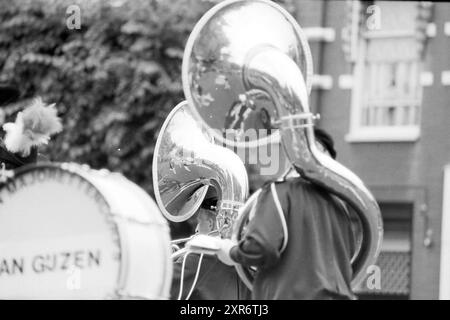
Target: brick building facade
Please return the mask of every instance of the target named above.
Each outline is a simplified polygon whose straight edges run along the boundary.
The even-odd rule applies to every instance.
[[[436,299],[450,297],[450,258],[450,247],[450,223],[445,220],[450,217],[450,188],[450,112],[450,3],[363,1],[320,1],[294,0],[296,18],[308,36],[314,63],[313,90],[311,94],[311,106],[314,112],[322,114],[318,125],[333,134],[338,152],[338,160],[359,175],[376,196],[382,210],[385,227],[385,238],[378,264],[381,269],[381,289],[361,288],[361,297],[378,298]]]

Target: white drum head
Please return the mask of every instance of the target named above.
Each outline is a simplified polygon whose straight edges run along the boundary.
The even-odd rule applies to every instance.
[[[119,279],[124,272],[124,256],[130,255],[121,248],[125,242],[120,237],[119,226],[111,214],[107,201],[98,189],[83,176],[71,171],[62,169],[59,165],[41,165],[35,168],[28,167],[18,171],[14,179],[0,189],[0,298],[14,299],[18,298],[59,299],[104,299],[116,297]]]

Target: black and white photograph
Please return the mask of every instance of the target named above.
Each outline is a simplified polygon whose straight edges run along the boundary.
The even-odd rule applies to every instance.
[[[180,318],[250,317],[271,318],[283,310],[272,308],[272,300],[450,300],[450,2],[418,1],[297,0],[0,0],[0,300],[182,300],[163,305]]]

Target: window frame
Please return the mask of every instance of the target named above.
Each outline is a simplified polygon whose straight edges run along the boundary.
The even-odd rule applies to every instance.
[[[364,82],[364,76],[366,60],[366,55],[368,42],[372,39],[387,38],[392,38],[415,37],[413,32],[398,31],[376,32],[367,31],[359,35],[359,40],[357,46],[357,52],[355,62],[353,68],[353,84],[351,94],[350,123],[349,131],[345,138],[346,141],[351,143],[364,142],[416,142],[420,137],[421,130],[420,128],[420,119],[419,124],[400,126],[363,126],[361,121],[362,103],[362,93]],[[418,85],[420,89],[420,96],[419,119],[421,118],[423,103],[423,87],[420,80],[422,66],[422,62],[419,57]]]
[[[410,203],[413,205],[411,250],[411,274],[410,299],[420,298],[421,286],[422,284],[420,280],[422,274],[417,273],[420,271],[423,272],[429,265],[429,261],[424,258],[431,254],[431,249],[436,240],[434,235],[431,217],[428,207],[429,198],[426,187],[419,185],[415,186],[397,185],[368,185],[378,202],[399,203]],[[427,240],[431,241],[428,244]]]

